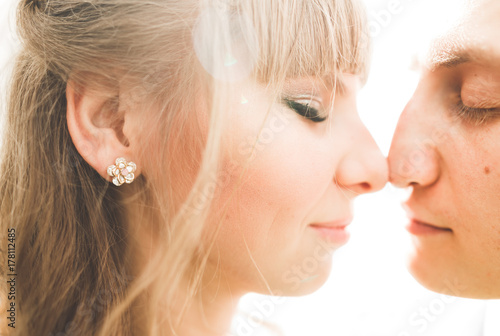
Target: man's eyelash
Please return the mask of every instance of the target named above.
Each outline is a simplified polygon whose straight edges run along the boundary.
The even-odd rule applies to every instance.
[[[500,117],[500,109],[496,108],[476,108],[470,107],[464,104],[460,96],[459,103],[454,104],[453,111],[457,117],[463,120],[474,123],[474,124],[479,125],[483,124],[491,119],[496,117]]]
[[[300,115],[312,121],[317,123],[325,121],[328,117],[323,117],[319,115],[319,111],[316,109],[309,106],[311,105],[306,104],[302,104],[290,99],[284,99],[284,101],[289,108],[290,108]]]

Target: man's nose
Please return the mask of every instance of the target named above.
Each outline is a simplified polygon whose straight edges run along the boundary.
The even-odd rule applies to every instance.
[[[408,105],[403,112],[399,120],[392,142],[388,158],[389,168],[389,181],[397,187],[405,188],[405,187],[418,185],[423,186],[428,186],[436,182],[440,174],[439,155],[437,148],[437,144],[432,136],[432,125],[430,125],[424,120],[424,116],[419,114],[411,105]]]

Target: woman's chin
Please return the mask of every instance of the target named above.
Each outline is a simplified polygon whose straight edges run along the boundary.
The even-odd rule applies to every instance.
[[[313,272],[304,272],[296,268],[291,269],[284,272],[279,285],[274,287],[273,294],[281,296],[297,297],[312,294],[323,286],[326,282],[330,274],[331,266],[331,262],[326,265],[320,265],[323,267],[319,267]],[[264,291],[264,294],[269,294]]]

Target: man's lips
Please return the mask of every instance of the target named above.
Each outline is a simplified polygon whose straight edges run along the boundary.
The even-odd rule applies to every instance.
[[[434,224],[434,221],[426,220],[422,214],[419,215],[414,209],[415,204],[410,205],[412,200],[411,197],[408,201],[403,203],[402,205],[406,212],[409,219],[409,223],[407,224],[406,228],[411,234],[416,235],[426,235],[444,233],[453,233],[452,229]],[[420,205],[419,207],[421,210],[422,208]],[[420,210],[419,213],[423,213]]]
[[[406,228],[411,234],[419,236],[422,235],[440,234],[445,233],[450,233],[454,232],[451,229],[447,228],[439,227],[410,217],[410,221]]]

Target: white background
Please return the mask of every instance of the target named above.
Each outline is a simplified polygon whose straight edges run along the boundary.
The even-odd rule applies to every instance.
[[[351,226],[352,237],[350,242],[335,254],[332,275],[324,287],[314,294],[300,298],[286,298],[284,303],[272,303],[270,298],[257,295],[247,295],[240,305],[242,311],[257,318],[262,316],[281,329],[286,336],[312,335],[319,336],[411,336],[422,335],[443,336],[500,335],[496,316],[488,320],[490,331],[483,329],[485,315],[498,313],[498,302],[451,298],[429,292],[416,283],[405,268],[405,255],[410,246],[409,236],[404,229],[406,218],[399,205],[406,194],[388,185],[381,193],[360,197],[356,203],[355,220]],[[436,33],[456,14],[461,0],[365,0],[369,10],[370,25],[375,41],[375,47],[370,79],[360,95],[359,106],[361,116],[384,153],[387,154],[398,117],[412,93],[418,81],[418,75],[409,70],[413,54],[424,47],[429,35]],[[0,0],[0,81],[5,82],[14,49],[16,45],[12,30],[14,18],[13,0]],[[242,314],[235,321],[235,327],[240,329],[239,336],[254,335],[265,335],[265,330],[253,326],[248,318]]]

